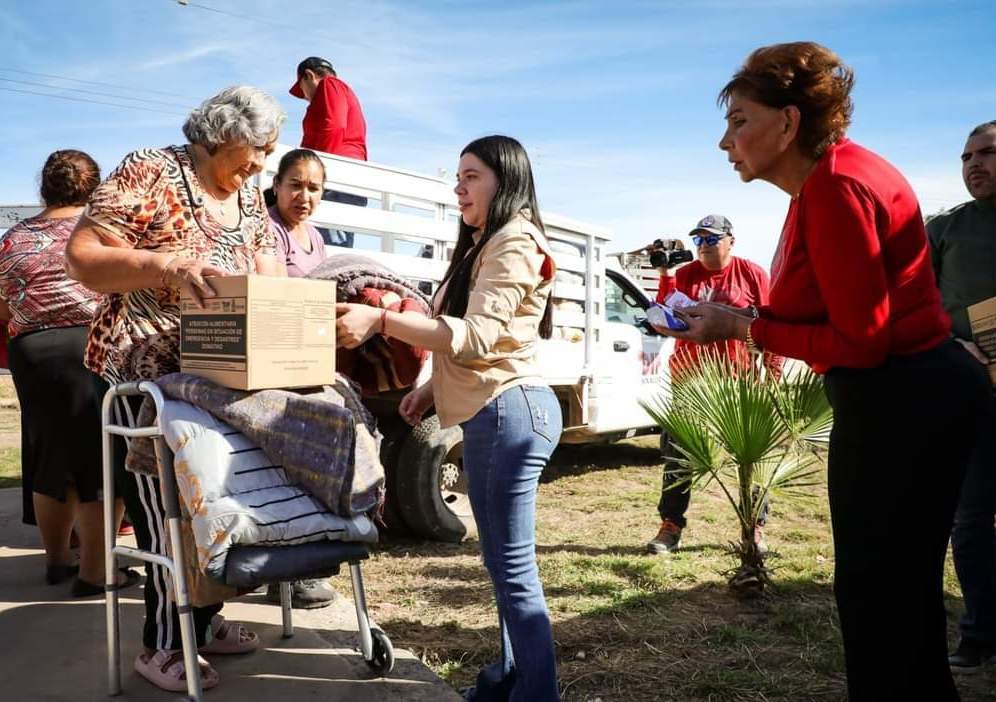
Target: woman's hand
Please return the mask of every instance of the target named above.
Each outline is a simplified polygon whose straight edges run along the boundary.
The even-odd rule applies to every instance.
[[[336,303],[336,338],[337,346],[350,349],[358,347],[380,329],[382,309],[367,305],[351,303]]]
[[[196,259],[176,256],[168,260],[162,270],[161,277],[162,286],[179,289],[185,292],[196,301],[202,307],[203,299],[214,297],[216,293],[207,281],[208,277],[223,277],[229,275],[228,271]]]
[[[683,331],[673,330],[668,328],[654,327],[660,334],[703,344],[729,339],[744,339],[751,320],[732,311],[724,305],[705,303],[673,311],[675,315],[687,324],[689,328]]]
[[[411,391],[404,396],[399,406],[399,414],[406,422],[413,426],[417,425],[421,420],[424,414],[434,403],[434,395],[431,381]]]

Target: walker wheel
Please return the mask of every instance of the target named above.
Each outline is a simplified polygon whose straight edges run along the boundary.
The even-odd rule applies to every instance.
[[[373,646],[372,659],[365,661],[371,669],[382,676],[389,674],[393,669],[395,661],[393,647],[389,637],[381,630],[373,627],[371,631]]]

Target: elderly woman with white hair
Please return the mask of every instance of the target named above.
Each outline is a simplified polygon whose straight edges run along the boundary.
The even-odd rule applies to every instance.
[[[274,98],[255,88],[243,86],[228,88],[193,110],[182,129],[189,144],[131,152],[95,191],[66,248],[68,273],[87,287],[105,294],[91,325],[85,360],[87,367],[111,383],[157,378],[179,369],[179,297],[182,290],[200,299],[214,296],[210,277],[254,273],[284,276],[284,269],[275,256],[275,242],[261,191],[250,179],[262,169],[266,157],[273,149],[286,116]],[[160,688],[180,692],[186,690],[178,614],[169,596],[167,574],[161,566],[146,565],[144,651],[135,660],[136,671]],[[166,541],[158,479],[130,472],[122,481],[125,502],[141,548],[163,552]],[[201,654],[246,653],[258,648],[259,638],[241,625],[220,618],[220,605],[194,609],[195,628]],[[205,689],[218,684],[218,673],[202,660],[202,679]],[[123,473],[124,451],[115,450],[117,469]]]

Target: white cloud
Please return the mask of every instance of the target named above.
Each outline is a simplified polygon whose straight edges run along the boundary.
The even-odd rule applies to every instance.
[[[139,63],[135,68],[139,71],[145,71],[175,66],[222,53],[232,53],[233,45],[219,44],[208,46],[201,46],[181,51],[168,53]]]

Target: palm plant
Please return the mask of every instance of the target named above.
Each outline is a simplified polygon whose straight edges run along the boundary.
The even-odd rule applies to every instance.
[[[828,441],[833,415],[819,378],[808,370],[776,379],[761,369],[743,369],[728,358],[702,352],[696,365],[671,379],[670,391],[643,403],[644,408],[666,433],[681,456],[678,460],[683,478],[672,489],[696,488],[715,482],[722,490],[736,514],[740,527],[740,542],[731,542],[731,549],[741,562],[731,576],[730,585],[740,595],[758,595],[771,580],[753,533],[766,498],[774,493],[789,494],[818,483],[823,463],[822,450]]]

